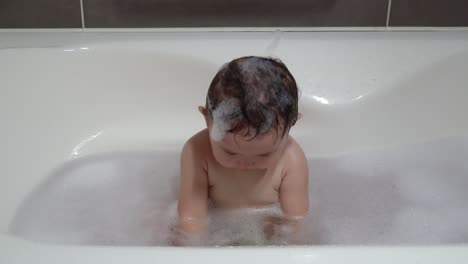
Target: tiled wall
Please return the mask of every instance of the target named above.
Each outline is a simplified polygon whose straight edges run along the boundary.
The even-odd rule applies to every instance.
[[[0,0],[0,28],[83,28],[136,28],[159,27],[374,27],[397,26],[468,26],[468,0]]]

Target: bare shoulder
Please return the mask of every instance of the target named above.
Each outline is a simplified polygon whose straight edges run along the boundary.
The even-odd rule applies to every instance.
[[[181,154],[182,160],[187,159],[197,162],[205,163],[211,153],[211,147],[209,139],[209,135],[207,129],[204,129],[191,137],[184,145]]]
[[[308,172],[307,158],[306,157],[300,145],[291,137],[290,137],[289,141],[284,153],[283,158],[284,166],[286,174],[288,174],[288,172],[297,171],[303,171]]]
[[[295,219],[298,217],[302,218],[307,214],[309,206],[308,176],[309,177],[307,160],[302,149],[296,141],[292,138],[290,138],[284,154],[285,163],[284,167],[285,169],[280,188],[280,202],[282,210],[285,216]]]
[[[204,129],[197,133],[187,140],[184,146],[184,149],[187,148],[192,150],[205,151],[209,149],[210,147],[209,134],[207,129]]]

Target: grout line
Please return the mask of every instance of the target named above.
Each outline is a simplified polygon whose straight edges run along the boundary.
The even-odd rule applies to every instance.
[[[84,11],[83,4],[83,0],[80,0],[80,4],[81,18],[81,23],[82,29],[85,29]]]
[[[394,27],[390,26],[387,29],[387,31],[398,32],[468,32],[468,27],[408,27],[398,26]]]
[[[386,27],[388,28],[390,25],[389,26],[390,22],[391,9],[392,5],[392,0],[388,0],[387,14],[386,21]]]
[[[380,27],[200,27],[186,28],[182,27],[174,28],[85,28],[83,32],[127,32],[131,33],[140,32],[163,32],[167,33],[180,32],[276,32],[274,31],[288,32],[351,32],[355,31],[360,32],[371,32],[369,31],[383,32],[387,30],[385,26]]]
[[[59,28],[61,29],[51,28],[0,28],[0,33],[24,33],[53,32],[70,33],[77,32],[100,33],[172,33],[187,33],[210,32],[219,32],[223,33],[236,32],[272,32],[279,30],[282,32],[351,32],[431,32],[468,32],[468,27],[394,27],[391,26],[387,27],[307,27],[275,28],[264,27],[256,28],[83,28]]]
[[[0,29],[0,33],[70,33],[83,32],[83,28],[16,28],[18,29],[12,28],[6,28],[4,29]]]
[[[384,27],[288,27],[281,28],[261,27],[250,27],[238,28],[234,27],[218,28],[150,28],[85,28],[83,32],[104,33],[110,33],[114,32],[123,33],[147,33],[151,32],[162,33],[187,33],[210,32],[219,32],[223,33],[230,32],[272,32],[276,31],[287,32],[386,32],[390,31],[401,32],[405,32],[409,31],[413,32],[431,32],[435,31],[442,32],[448,32],[459,31],[466,32],[468,31],[468,27],[390,27],[392,26],[387,27],[383,26]]]

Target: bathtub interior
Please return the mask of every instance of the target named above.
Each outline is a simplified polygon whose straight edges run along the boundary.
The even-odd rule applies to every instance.
[[[468,166],[465,162],[468,156],[468,138],[454,138],[371,151],[309,160],[311,213],[302,230],[300,245],[438,245],[468,243],[468,208],[467,204]],[[10,226],[10,234],[34,241],[63,244],[82,245],[145,246],[170,246],[170,230],[176,219],[176,210],[178,174],[178,151],[150,151],[114,152],[77,159],[62,166],[34,190],[19,209]],[[245,245],[285,245],[284,239],[265,240],[263,229],[256,216],[276,213],[275,206],[224,213],[212,211],[207,236],[199,243],[206,246]]]
[[[313,238],[309,244],[433,244],[466,243],[468,239],[465,190],[468,185],[468,170],[464,162],[468,156],[466,111],[468,42],[466,36],[446,39],[443,35],[430,42],[424,34],[419,37],[375,34],[359,35],[322,33],[311,36],[295,33],[249,35],[238,33],[229,35],[167,35],[157,39],[94,41],[60,47],[13,49],[0,50],[0,75],[3,84],[1,102],[3,148],[1,152],[2,174],[1,229],[3,233],[41,241],[76,244],[148,245],[162,243],[155,234],[160,226],[152,225],[162,206],[174,201],[172,180],[177,174],[177,154],[185,139],[203,127],[203,120],[195,108],[203,103],[207,87],[217,68],[230,59],[247,54],[279,56],[296,77],[301,89],[300,110],[304,116],[291,133],[302,145],[309,159],[311,199],[316,222],[309,231]],[[114,225],[105,225],[113,219],[121,219]],[[342,201],[355,201],[352,207]],[[134,212],[135,218],[128,218],[128,212]]]

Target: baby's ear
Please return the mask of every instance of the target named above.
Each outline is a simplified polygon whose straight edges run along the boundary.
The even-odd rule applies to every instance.
[[[198,110],[202,115],[206,116],[206,109],[202,106],[198,106]]]
[[[294,124],[291,125],[294,126],[298,120],[300,120],[302,118],[302,114],[300,113],[298,113],[297,118],[294,123]]]
[[[207,112],[205,107],[201,106],[199,106],[198,109],[199,111],[203,116],[204,117],[207,128],[210,128],[209,118],[208,117]]]

